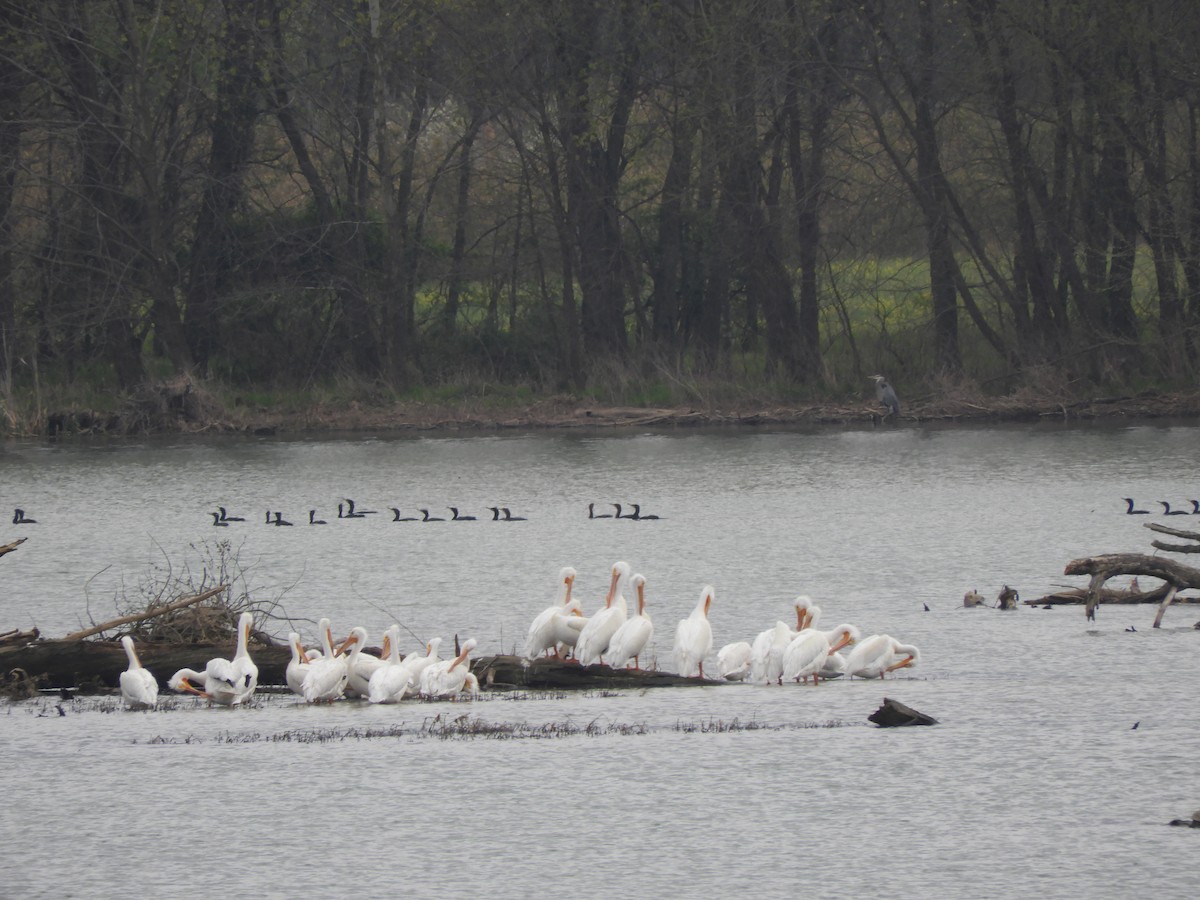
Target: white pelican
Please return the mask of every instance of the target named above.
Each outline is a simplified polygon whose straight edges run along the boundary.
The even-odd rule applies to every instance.
[[[243,612],[239,619],[237,648],[233,659],[215,658],[209,659],[203,673],[187,668],[178,670],[167,683],[173,690],[190,692],[202,696],[220,705],[231,706],[240,704],[253,696],[257,683],[258,671],[248,654],[247,645],[253,618],[249,612]],[[197,688],[193,682],[201,684],[203,689]]]
[[[305,701],[311,703],[336,700],[342,697],[349,674],[348,659],[344,656],[339,656],[334,653],[330,619],[322,618],[318,625],[323,647],[323,655],[319,658],[310,660],[308,672],[303,681],[301,691]]]
[[[827,656],[826,661],[820,672],[820,676],[824,679],[828,680],[842,676],[846,674],[847,664],[847,660],[846,656],[839,652],[834,651]]]
[[[684,677],[704,677],[703,668],[703,661],[712,648],[713,640],[711,625],[707,617],[709,609],[714,599],[715,589],[709,584],[702,589],[699,601],[688,617],[680,621],[677,627],[675,636],[674,655],[678,674]]]
[[[358,646],[360,652],[355,655],[354,660],[349,666],[346,694],[353,697],[367,697],[369,692],[369,682],[373,673],[384,665],[385,660],[389,655],[389,637],[385,634],[381,650],[381,655],[377,657],[364,651],[367,635],[363,628],[361,641]]]
[[[576,658],[581,665],[589,665],[600,662],[609,645],[613,635],[628,616],[627,602],[621,589],[622,583],[630,579],[630,568],[628,564],[619,560],[612,567],[610,587],[605,600],[605,606],[591,617],[581,631],[575,647]]]
[[[402,660],[402,664],[410,674],[410,682],[411,692],[416,692],[419,688],[423,671],[427,668],[439,662],[438,654],[442,638],[436,636],[426,644],[426,653],[422,655],[410,654]]]
[[[302,645],[300,637],[296,632],[291,632],[288,636],[291,653],[291,659],[287,665],[285,672],[286,681],[290,689],[298,695],[303,695],[303,682],[309,670],[309,658]]]
[[[794,604],[797,620],[796,630],[792,630],[785,622],[777,621],[774,627],[758,634],[752,645],[750,677],[753,682],[772,684],[782,682],[782,655],[787,646],[799,633],[807,628],[814,627],[822,612],[808,596],[800,595]]]
[[[578,575],[573,567],[563,567],[559,573],[559,591],[557,601],[537,615],[529,627],[524,657],[531,660],[544,653],[548,656],[553,650],[555,655],[559,655],[558,644],[567,636],[573,647],[578,638],[578,629],[572,629],[566,635],[567,623],[559,624],[558,619],[567,617],[582,618],[578,601],[572,598],[573,583]],[[578,626],[581,630],[583,622]]]
[[[253,615],[248,611],[243,611],[239,617],[238,638],[235,654],[231,661],[236,674],[235,683],[242,694],[233,702],[242,703],[249,699],[255,692],[258,680],[258,668],[251,658],[248,651],[248,644],[253,622]]]
[[[740,681],[745,679],[751,670],[752,647],[750,643],[745,641],[725,644],[718,652],[717,657],[718,673],[722,678],[732,681]]]
[[[653,635],[653,624],[649,615],[645,613],[645,578],[640,573],[632,576],[631,583],[637,595],[637,613],[621,624],[610,640],[607,652],[607,664],[614,668],[627,667],[628,660],[633,659],[635,670],[640,668],[640,655]]]
[[[915,646],[903,644],[888,634],[870,636],[861,641],[846,658],[846,672],[850,677],[873,678],[884,678],[887,672],[915,665],[919,662],[919,651]]]
[[[119,680],[122,696],[127,705],[133,709],[152,708],[157,704],[158,684],[153,674],[142,667],[136,653],[132,637],[127,635],[120,638],[129,662],[128,668],[120,674]]]
[[[411,685],[412,677],[410,670],[400,659],[399,648],[399,624],[394,624],[385,632],[384,643],[389,648],[388,658],[370,675],[367,696],[370,703],[395,703],[401,701]]]
[[[854,643],[859,637],[858,629],[851,625],[842,625],[829,631],[807,629],[801,632],[789,643],[783,654],[782,679],[799,681],[802,677],[806,682],[811,675],[815,684],[819,683],[820,674],[830,654]]]
[[[478,681],[470,682],[469,652],[476,646],[476,640],[472,638],[463,643],[459,655],[453,659],[439,662],[425,668],[421,674],[420,685],[420,693],[427,698],[434,698],[454,696],[465,689],[469,692],[478,691]]]

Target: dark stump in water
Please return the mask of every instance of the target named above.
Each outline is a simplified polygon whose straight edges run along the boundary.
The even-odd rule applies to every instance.
[[[575,662],[544,658],[529,661],[517,656],[501,655],[472,660],[472,669],[483,689],[567,690],[632,689],[651,687],[700,686],[721,683],[704,678],[687,678],[669,672],[612,668],[604,664],[582,666]]]
[[[876,724],[880,727],[895,727],[915,725],[933,725],[939,723],[934,718],[919,712],[904,704],[889,698],[885,698],[882,705],[868,717],[868,720]]]

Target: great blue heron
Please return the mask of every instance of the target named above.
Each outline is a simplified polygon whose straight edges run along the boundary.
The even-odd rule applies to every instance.
[[[874,375],[870,377],[875,381],[876,395],[880,404],[887,408],[887,416],[893,415],[898,416],[900,411],[900,404],[897,395],[895,391],[882,375]]]

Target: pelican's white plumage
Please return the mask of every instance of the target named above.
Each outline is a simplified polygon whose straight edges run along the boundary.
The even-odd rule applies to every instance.
[[[370,675],[367,696],[370,703],[396,703],[403,699],[411,685],[411,673],[401,660],[399,652],[399,624],[394,624],[386,631],[384,640],[389,652],[387,659]]]
[[[345,693],[353,697],[367,697],[369,693],[369,681],[374,672],[383,666],[389,654],[389,639],[386,633],[383,641],[382,652],[378,657],[364,651],[367,638],[365,629],[363,629],[359,653],[355,654],[353,663],[348,663],[348,677]]]
[[[158,684],[153,674],[141,666],[140,661],[136,653],[132,637],[127,635],[120,638],[128,659],[128,668],[119,675],[119,682],[122,696],[127,705],[132,709],[152,708],[157,704]]]
[[[421,677],[425,669],[439,662],[439,649],[443,638],[435,637],[426,644],[426,653],[422,655],[411,654],[403,659],[402,664],[410,675],[410,688],[409,693],[414,693],[418,691],[421,683]]]
[[[634,662],[634,669],[640,669],[639,657],[649,642],[653,634],[653,624],[649,615],[645,613],[645,578],[640,574],[634,574],[631,579],[631,584],[637,594],[637,613],[620,625],[610,640],[607,652],[607,663],[614,668],[626,666],[631,658]]]
[[[827,661],[829,655],[856,641],[858,637],[858,631],[853,625],[842,625],[827,632],[811,628],[800,632],[788,645],[783,654],[782,678],[786,680],[807,680],[811,676],[815,684],[819,682],[820,675]]]
[[[253,621],[252,613],[244,612],[239,619],[237,647],[233,659],[215,658],[209,659],[203,673],[187,668],[179,670],[169,679],[168,686],[173,690],[190,692],[203,696],[220,705],[231,706],[238,705],[253,696],[257,683],[258,669],[249,656],[247,645]],[[198,682],[202,687],[195,687]]]
[[[819,619],[821,611],[808,596],[800,595],[794,604],[797,620],[795,631],[782,621],[777,621],[774,627],[758,634],[752,645],[750,676],[751,680],[758,683],[776,683],[782,681],[782,656],[787,646],[801,631],[814,626]]]
[[[249,655],[248,646],[250,634],[253,627],[253,615],[248,611],[243,611],[239,617],[238,640],[234,656],[231,661],[235,674],[235,682],[239,695],[234,702],[236,704],[244,702],[252,696],[256,689],[259,675],[258,668]]]
[[[301,693],[307,703],[332,701],[342,698],[349,673],[347,657],[334,654],[331,626],[329,618],[322,618],[318,624],[323,650],[323,655],[309,663],[308,671],[303,681]]]
[[[743,681],[751,672],[752,645],[744,640],[724,645],[718,652],[717,657],[718,673],[720,677],[732,681]]]
[[[478,644],[473,638],[463,642],[459,655],[452,659],[438,662],[425,668],[421,674],[420,683],[420,693],[427,698],[451,697],[465,690],[470,693],[478,692],[478,682],[471,674],[468,660],[470,651]]]
[[[300,636],[296,632],[292,632],[288,635],[291,658],[285,669],[285,678],[290,690],[299,695],[303,695],[303,682],[309,670],[309,658],[301,642]]]
[[[600,662],[609,645],[611,638],[628,617],[627,603],[621,587],[630,577],[630,566],[621,560],[613,564],[609,591],[606,596],[605,606],[591,617],[580,632],[575,649],[576,659],[583,665],[589,665]]]
[[[711,625],[708,619],[708,611],[714,599],[715,589],[710,585],[706,585],[702,590],[697,604],[687,618],[680,621],[676,629],[674,649],[674,656],[678,674],[685,677],[703,676],[703,661],[712,648],[713,640]]]
[[[907,644],[903,644],[890,635],[883,634],[872,636],[862,640],[846,658],[846,672],[850,677],[873,678],[883,678],[887,672],[900,668],[916,665],[919,661],[920,655],[917,647]]]
[[[557,601],[537,615],[531,624],[528,632],[524,656],[528,659],[533,659],[545,652],[548,656],[552,650],[558,655],[560,642],[566,643],[565,638],[569,638],[569,645],[573,647],[578,638],[578,630],[558,621],[564,617],[581,618],[581,612],[578,602],[572,598],[572,588],[577,575],[576,570],[571,567],[563,567],[559,574],[559,591]]]

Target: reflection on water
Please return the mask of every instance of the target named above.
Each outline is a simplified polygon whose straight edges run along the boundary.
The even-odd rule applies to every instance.
[[[711,616],[717,646],[769,627],[801,592],[819,600],[829,622],[852,621],[866,633],[885,631],[921,646],[922,664],[894,681],[538,695],[488,695],[473,703],[343,704],[313,709],[284,696],[262,696],[249,709],[221,710],[181,697],[155,713],[123,713],[109,700],[38,700],[0,706],[6,798],[0,893],[16,896],[118,896],[127,880],[141,895],[445,893],[676,896],[750,889],[774,897],[820,883],[819,893],[999,897],[1193,893],[1188,854],[1163,851],[1167,820],[1200,806],[1193,775],[1196,642],[1194,606],[1167,612],[1168,629],[1150,631],[1151,609],[1103,608],[1091,627],[1078,609],[962,610],[961,595],[975,587],[991,601],[1006,582],[1030,599],[1064,584],[1063,565],[1077,555],[1149,548],[1148,535],[1119,499],[1184,501],[1194,493],[1193,428],[909,430],[722,434],[554,435],[306,441],[178,441],[105,447],[6,445],[0,452],[0,508],[21,506],[40,523],[26,530],[0,526],[0,542],[28,534],[22,549],[0,560],[0,628],[39,626],[53,636],[77,626],[87,600],[97,620],[152,566],[195,564],[195,545],[230,539],[256,592],[276,597],[297,621],[330,615],[341,632],[361,622],[374,637],[398,620],[416,636],[477,637],[485,653],[518,646],[531,617],[553,599],[558,568],[575,565],[585,609],[597,608],[614,559],[644,573],[658,641],[649,658],[669,667],[671,636],[705,582],[718,589]],[[335,505],[348,497],[375,509],[509,506],[528,522],[392,523],[390,513],[339,522]],[[934,728],[876,730],[865,721],[886,693],[941,720]],[[640,502],[659,522],[587,520],[587,503]],[[217,504],[249,520],[233,528],[211,527]],[[268,508],[299,523],[291,529],[260,524]],[[437,732],[463,715],[488,727]],[[329,526],[301,526],[315,507]]]

